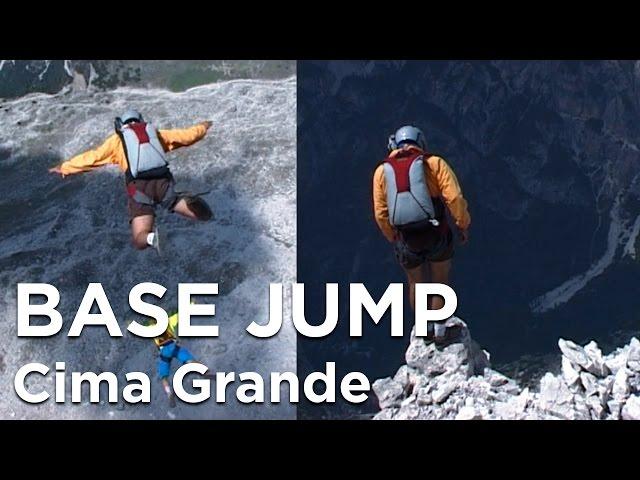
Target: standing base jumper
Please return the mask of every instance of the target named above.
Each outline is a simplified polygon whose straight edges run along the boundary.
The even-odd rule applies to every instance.
[[[428,153],[424,133],[414,126],[404,126],[389,137],[388,155],[376,168],[373,180],[373,198],[375,219],[384,236],[394,245],[395,254],[407,276],[411,308],[415,310],[415,284],[427,282],[449,284],[449,276],[454,249],[453,233],[446,216],[445,208],[449,210],[457,228],[462,245],[468,241],[468,230],[471,220],[461,188],[453,171],[443,158]],[[433,327],[429,338],[438,342],[445,341],[446,329],[444,322],[429,322]],[[441,296],[433,296],[429,302],[429,309],[440,309],[445,305]]]

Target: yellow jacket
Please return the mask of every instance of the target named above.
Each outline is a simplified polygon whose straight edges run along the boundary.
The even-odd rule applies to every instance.
[[[176,341],[178,337],[177,333],[178,319],[178,313],[173,313],[175,314],[169,316],[169,322],[167,330],[161,335],[153,339],[157,347],[160,347],[167,343],[171,341]]]
[[[60,165],[60,169],[63,176],[85,172],[94,168],[110,164],[115,164],[125,173],[128,168],[125,152],[120,138],[115,132],[101,145],[95,149],[80,154],[66,161]],[[199,124],[185,129],[158,130],[158,137],[166,153],[167,152],[182,147],[191,145],[200,140],[205,136],[207,130],[203,125]]]
[[[457,227],[464,230],[469,227],[471,220],[466,200],[464,199],[460,185],[452,169],[441,157],[431,156],[424,161],[426,183],[432,197],[441,197],[456,223]],[[382,163],[375,171],[373,179],[373,199],[375,219],[381,231],[390,242],[395,240],[395,230],[389,221],[387,200],[386,181]],[[399,154],[400,148],[391,152],[390,157]],[[408,147],[411,149],[420,150],[415,147]]]

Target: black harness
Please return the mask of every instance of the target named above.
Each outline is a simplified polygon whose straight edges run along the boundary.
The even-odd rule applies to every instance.
[[[172,353],[171,356],[165,356],[160,353],[159,358],[163,361],[170,364],[174,358],[176,358],[181,347],[180,347],[178,343],[175,340],[171,342],[174,344],[174,348]],[[162,346],[166,346],[170,344],[171,343],[166,344]]]

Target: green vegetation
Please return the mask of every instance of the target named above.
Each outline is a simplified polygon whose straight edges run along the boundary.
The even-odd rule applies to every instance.
[[[180,72],[169,79],[168,87],[171,91],[178,92],[197,86],[216,82],[225,79],[221,72],[210,70],[197,70],[193,69]]]
[[[246,78],[280,79],[296,75],[296,62],[287,60],[187,60],[114,60],[102,61],[91,61],[98,75],[94,85],[100,88],[107,89],[125,85],[143,87],[154,87],[165,88],[178,92],[197,86],[226,80]]]

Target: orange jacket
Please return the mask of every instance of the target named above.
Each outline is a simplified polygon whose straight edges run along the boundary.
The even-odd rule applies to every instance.
[[[460,185],[452,169],[441,157],[431,156],[424,163],[427,186],[432,197],[441,197],[451,214],[458,228],[465,229],[469,227],[471,220],[466,201],[463,196]],[[389,221],[387,200],[386,181],[382,163],[375,171],[373,179],[373,198],[375,219],[381,231],[391,243],[395,238],[395,230]],[[396,156],[401,149],[392,151],[390,156]],[[419,150],[415,147],[408,147],[412,149]]]
[[[80,154],[66,161],[60,165],[60,169],[63,176],[85,172],[97,167],[110,164],[116,164],[123,172],[127,171],[128,165],[123,145],[119,136],[114,133],[101,145],[95,149]],[[206,133],[205,126],[198,124],[185,129],[158,130],[158,137],[166,153],[167,152],[182,147],[191,145],[204,137]]]

